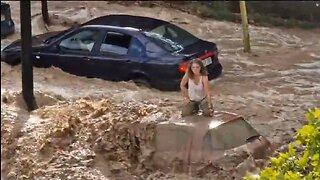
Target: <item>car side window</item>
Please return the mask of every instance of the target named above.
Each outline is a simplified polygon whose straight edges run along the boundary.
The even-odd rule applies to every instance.
[[[1,14],[1,22],[4,22],[6,19],[4,14]]]
[[[60,49],[63,50],[67,50],[85,52],[91,52],[94,45],[99,35],[99,33],[100,31],[96,29],[85,29],[75,34],[68,38],[61,41],[59,45]]]
[[[108,32],[104,40],[101,45],[100,50],[101,53],[104,53],[118,55],[127,55],[131,40],[131,36],[124,34],[116,32]]]
[[[133,37],[130,44],[129,51],[128,49],[128,54],[132,56],[139,57],[143,55],[145,51],[145,47],[144,46],[138,39]]]

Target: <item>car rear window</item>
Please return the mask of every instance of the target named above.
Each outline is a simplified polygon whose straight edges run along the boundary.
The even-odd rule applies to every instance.
[[[199,39],[190,33],[183,29],[175,25],[168,23],[167,24],[163,24],[149,31],[145,31],[144,34],[149,37],[153,39],[156,43],[170,52],[179,51],[188,46],[197,42]]]

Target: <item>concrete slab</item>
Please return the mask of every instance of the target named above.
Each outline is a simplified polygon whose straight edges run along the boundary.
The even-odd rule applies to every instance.
[[[224,112],[215,112],[214,117],[207,117],[195,115],[176,120],[176,122],[172,123],[165,122],[157,124],[155,138],[155,152],[153,158],[155,165],[162,169],[164,168],[169,170],[171,168],[168,163],[175,161],[179,162],[178,164],[186,166],[193,164],[200,164],[206,162],[215,160],[223,157],[225,151],[248,143],[248,139],[251,140],[260,137],[260,134],[246,121],[240,116],[232,113]],[[186,167],[182,169],[185,171]]]

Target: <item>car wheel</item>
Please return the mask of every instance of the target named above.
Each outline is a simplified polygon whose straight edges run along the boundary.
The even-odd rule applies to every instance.
[[[137,86],[141,87],[145,87],[150,88],[152,87],[149,81],[145,78],[138,78],[133,80]]]
[[[20,58],[16,58],[18,59],[14,59],[9,61],[3,61],[10,65],[14,66],[20,64],[21,62]]]

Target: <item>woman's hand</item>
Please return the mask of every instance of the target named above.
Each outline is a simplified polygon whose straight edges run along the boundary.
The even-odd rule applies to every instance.
[[[211,106],[211,108],[209,108],[209,112],[211,113],[208,115],[212,117],[214,114],[214,110]]]
[[[207,104],[209,109],[213,108],[211,101],[211,99],[207,99],[207,103],[209,104]]]

